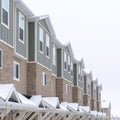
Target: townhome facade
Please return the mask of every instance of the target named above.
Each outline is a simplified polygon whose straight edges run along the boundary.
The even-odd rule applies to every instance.
[[[55,97],[55,96],[59,98],[60,102],[72,102],[77,103],[81,106],[90,106],[92,111],[93,110],[101,111],[101,93],[102,87],[98,84],[97,80],[93,81],[92,73],[86,71],[83,59],[79,61],[74,57],[74,54],[70,43],[63,45],[60,41],[56,39],[56,35],[48,15],[42,16],[35,16],[21,0],[0,0],[0,10],[1,8],[0,17],[0,84],[14,84],[18,92],[25,95],[29,96],[36,95],[41,95],[44,97]]]
[[[83,104],[83,99],[84,85],[83,74],[83,70],[85,67],[83,59],[80,60],[82,61],[76,61],[76,63],[74,63],[74,79],[73,94],[73,102],[75,102],[80,103],[78,104],[82,106]]]
[[[97,103],[97,89],[98,83],[97,79],[93,80],[92,79],[91,86],[91,110],[97,110],[97,105],[96,107]]]
[[[91,106],[91,86],[92,76],[92,72],[85,69],[83,71],[84,85],[84,90],[83,101],[83,105],[86,106]]]

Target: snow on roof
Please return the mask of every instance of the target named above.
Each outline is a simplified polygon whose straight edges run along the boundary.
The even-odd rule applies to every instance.
[[[90,74],[90,70],[86,69],[83,69],[83,72],[87,74]]]
[[[96,111],[91,111],[90,113],[95,116],[99,115],[98,114],[98,112]]]
[[[68,109],[64,106],[61,104],[60,105],[60,109],[68,111]]]
[[[78,111],[79,109],[78,103],[68,103],[67,105],[68,109],[69,109],[74,112]]]
[[[60,108],[59,104],[59,100],[58,97],[46,97],[42,98],[42,105],[45,107],[47,107],[51,109],[54,109],[59,107]]]
[[[88,106],[82,106],[82,110],[88,113],[90,112],[90,107]]]
[[[34,95],[30,98],[30,102],[31,101],[37,105],[39,108],[39,104],[40,105],[42,100],[42,96],[40,95]]]
[[[5,101],[7,101],[11,98],[16,101],[19,102],[18,96],[15,88],[13,84],[0,84],[0,98],[1,98]]]
[[[68,102],[61,102],[61,105],[65,107],[66,109],[67,107]]]
[[[24,96],[18,92],[17,93],[22,104],[34,106],[38,107],[37,106],[37,105],[28,99]]]
[[[100,117],[104,115],[103,114],[102,112],[98,112],[98,116]]]
[[[106,113],[103,113],[103,117],[106,117]]]
[[[109,101],[105,100],[103,100],[102,103],[102,108],[109,108]]]

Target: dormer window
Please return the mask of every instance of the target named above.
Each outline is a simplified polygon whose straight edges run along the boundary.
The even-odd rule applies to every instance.
[[[2,0],[2,18],[1,16],[2,20],[1,20],[3,25],[7,27],[9,26],[9,0]]]

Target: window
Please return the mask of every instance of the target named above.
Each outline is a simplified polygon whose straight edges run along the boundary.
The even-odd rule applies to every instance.
[[[43,86],[46,86],[47,84],[47,76],[45,72],[43,72],[42,75],[42,82]]]
[[[2,69],[3,59],[3,52],[0,48],[0,69]]]
[[[40,52],[43,52],[43,30],[40,26],[39,31],[39,46],[40,44],[39,48]]]
[[[70,60],[70,56],[68,56],[68,72],[70,72],[70,62],[71,64]]]
[[[68,94],[68,84],[66,84],[66,94]]]
[[[48,58],[49,56],[49,49],[50,39],[48,34],[46,34],[46,54]]]
[[[73,63],[71,61],[71,76],[73,76]]]
[[[65,71],[67,67],[66,60],[67,62],[67,55],[65,51],[64,53],[64,67]]]
[[[53,65],[56,65],[56,47],[53,43]]]
[[[2,20],[2,23],[6,26],[8,27],[9,25],[9,0],[2,0],[2,18],[1,16]]]
[[[20,76],[20,64],[18,62],[14,61],[13,68],[13,72],[14,80],[18,80],[19,82]]]
[[[25,17],[20,11],[19,14],[19,40],[24,43],[24,35],[25,23]]]
[[[78,78],[80,82],[81,76],[81,69],[79,64],[78,68],[79,66],[78,71]]]

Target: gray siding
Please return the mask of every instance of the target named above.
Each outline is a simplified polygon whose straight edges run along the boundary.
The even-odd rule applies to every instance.
[[[35,24],[36,23],[33,22],[29,23],[28,30],[28,57],[29,61],[35,61]]]
[[[1,4],[1,0],[0,1],[0,39],[1,39],[12,46],[13,46],[13,0],[10,0],[10,6],[9,19],[9,29],[5,27],[5,26],[1,24],[1,6],[2,8]]]
[[[36,47],[37,51],[37,62],[41,64],[50,69],[51,69],[52,64],[51,66],[52,62],[51,53],[52,55],[51,50],[51,39],[50,42],[50,48],[49,59],[46,55],[46,34],[44,30],[44,34],[43,47],[43,55],[39,50],[39,45],[40,47],[39,38],[39,26],[41,25],[37,24],[37,49]]]
[[[61,62],[62,53],[61,49],[57,49],[57,77],[61,77],[62,75],[62,60]]]
[[[17,13],[16,18],[16,53],[20,54],[21,56],[26,57],[26,45],[27,47],[26,43],[27,39],[26,41],[26,26],[25,24],[25,28],[24,32],[25,30],[24,39],[24,43],[22,43],[19,39],[19,10],[17,10],[16,15]],[[25,21],[26,21],[26,20],[25,19]],[[26,22],[25,23],[26,25]]]
[[[66,51],[67,55],[67,59],[66,64],[67,66],[65,71],[64,67],[63,65],[63,77],[71,82],[72,82],[71,72],[68,71],[68,53]],[[64,53],[63,54],[63,60],[62,61],[64,66]],[[69,54],[69,56],[70,56],[70,55]]]

